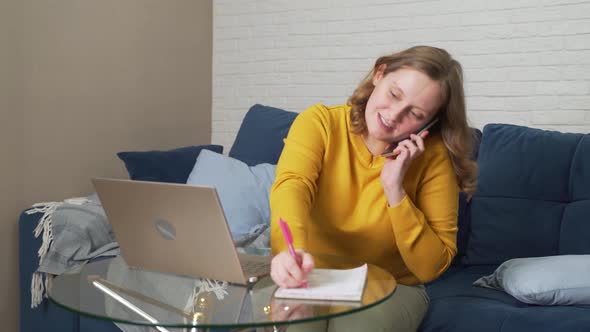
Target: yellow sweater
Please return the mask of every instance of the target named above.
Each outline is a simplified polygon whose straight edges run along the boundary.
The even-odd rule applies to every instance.
[[[277,220],[280,216],[289,223],[296,248],[302,248],[311,253],[324,253],[354,257],[379,266],[391,272],[399,283],[410,285],[431,281],[440,275],[449,265],[456,252],[457,211],[459,189],[449,156],[439,134],[430,135],[425,139],[426,151],[413,161],[405,176],[403,185],[407,194],[397,206],[389,207],[380,178],[384,158],[370,153],[360,136],[350,132],[350,107],[346,105],[331,107],[316,104],[297,116],[285,141],[285,146],[277,165],[276,176],[270,195],[271,219],[271,247],[274,254],[287,249]]]

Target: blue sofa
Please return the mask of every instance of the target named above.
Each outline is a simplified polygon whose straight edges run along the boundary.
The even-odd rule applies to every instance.
[[[458,239],[459,252],[452,267],[427,287],[431,302],[428,313],[420,329],[425,331],[590,331],[590,306],[542,306],[523,303],[502,291],[471,286],[474,281],[495,271],[499,264],[513,258],[590,254],[590,139],[590,135],[562,133],[504,124],[491,124],[484,127],[477,157],[479,169],[477,190],[470,202],[461,199]]]
[[[502,291],[472,286],[473,282],[482,276],[490,274],[502,263],[510,258],[574,254],[590,254],[590,172],[590,135],[561,133],[503,124],[489,124],[482,132],[474,131],[481,139],[481,144],[474,154],[479,166],[478,187],[473,199],[467,203],[464,196],[460,197],[458,244],[459,252],[452,265],[442,276],[426,286],[432,302],[421,328],[425,331],[590,331],[590,306],[540,306],[523,303]],[[36,254],[41,240],[33,238],[32,233],[40,216],[22,213],[19,223],[19,265],[21,292],[20,331],[120,331],[112,323],[70,313],[45,300],[37,309],[31,309],[30,278],[38,263]],[[254,105],[246,115],[229,155],[250,165],[266,162],[276,163],[283,146],[283,139],[297,114],[266,106]]]

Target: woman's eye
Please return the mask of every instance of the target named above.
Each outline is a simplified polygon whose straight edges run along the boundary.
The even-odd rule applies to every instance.
[[[395,99],[397,99],[397,95],[393,92],[391,92],[391,96]]]

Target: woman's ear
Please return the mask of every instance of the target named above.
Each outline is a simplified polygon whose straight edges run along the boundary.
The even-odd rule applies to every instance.
[[[375,68],[375,72],[373,76],[372,82],[375,87],[379,81],[383,78],[385,69],[386,69],[386,65],[385,64],[381,64]]]
[[[373,75],[373,79],[372,80],[373,86],[376,86],[378,83],[383,77],[383,71],[378,71]]]

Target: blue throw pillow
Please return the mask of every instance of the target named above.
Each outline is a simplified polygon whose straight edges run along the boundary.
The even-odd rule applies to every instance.
[[[120,152],[116,154],[124,163],[129,175],[129,178],[133,180],[176,183],[186,183],[188,177],[200,152],[204,149],[212,151],[221,154],[224,148],[220,145],[201,145],[199,146],[191,146],[162,151],[140,151]]]
[[[269,198],[270,188],[274,180],[276,165],[265,163],[254,166],[249,166],[243,162],[233,158],[207,151],[203,151],[199,156],[188,179],[186,184],[215,187],[225,214],[230,230],[234,239],[242,235],[254,232],[262,226],[270,224],[270,215]]]
[[[240,127],[233,145],[229,153],[230,157],[240,160],[250,166],[256,165],[262,163],[277,164],[280,155],[284,146],[283,140],[287,135],[291,125],[298,114],[280,109],[256,104],[249,109]]]
[[[590,305],[590,255],[563,255],[555,256],[511,259],[505,262],[498,267],[492,275],[482,277],[474,282],[473,285],[493,289],[502,290],[524,303],[540,305]]]

